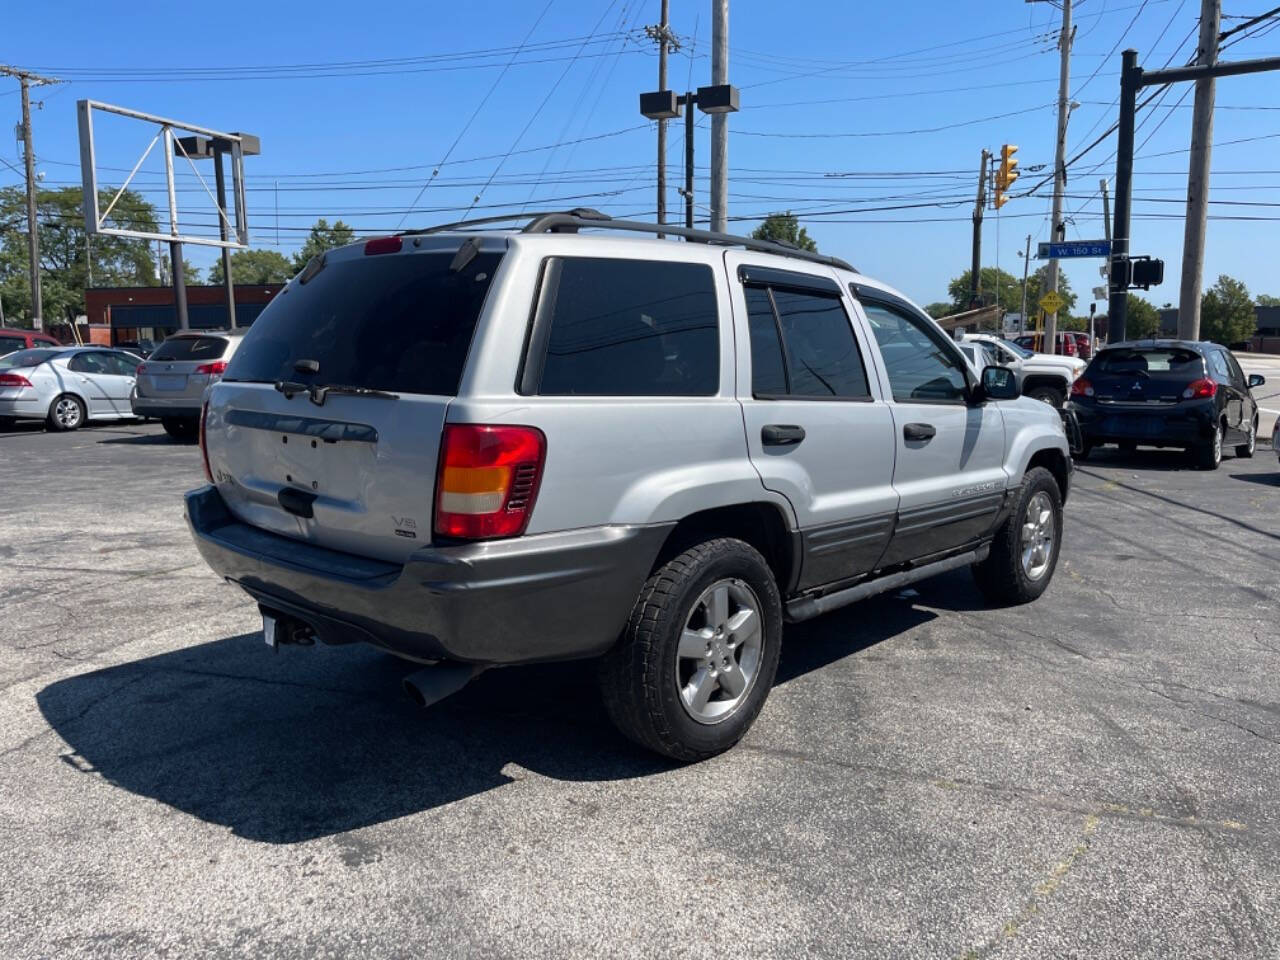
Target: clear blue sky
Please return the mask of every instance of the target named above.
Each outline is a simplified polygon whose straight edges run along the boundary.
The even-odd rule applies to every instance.
[[[450,219],[468,208],[549,208],[589,205],[617,214],[653,216],[655,132],[638,114],[637,93],[656,88],[656,53],[641,28],[658,20],[659,0],[565,0],[447,4],[88,3],[48,0],[7,9],[0,60],[71,79],[36,94],[44,103],[33,120],[40,169],[49,184],[79,183],[75,100],[87,97],[262,137],[263,154],[246,161],[253,245],[292,251],[316,217],[340,218],[369,234]],[[973,196],[980,150],[1016,142],[1026,189],[1047,175],[1053,152],[1057,9],[1047,3],[918,1],[910,5],[732,0],[730,77],[741,89],[742,111],[730,118],[731,217],[759,217],[772,210],[794,209],[821,246],[924,303],[945,298],[946,283],[969,265]],[[1133,45],[1148,68],[1186,61],[1194,52],[1198,5],[1192,0],[1086,0],[1077,4],[1069,156],[1099,135],[1115,118],[1120,49]],[[1280,73],[1219,81],[1211,215],[1280,218]],[[1192,93],[1183,84],[1139,117],[1133,251],[1165,258],[1168,280],[1149,295],[1156,304],[1177,300]],[[1280,294],[1280,219],[1213,219],[1209,226],[1206,278],[1230,272],[1256,292]],[[987,215],[982,260],[1017,273],[1024,239],[1048,240],[1048,186]],[[1071,168],[1068,238],[1090,239],[1103,235],[1098,178],[1114,176],[1113,136]],[[708,0],[672,0],[672,27],[684,41],[670,68],[673,87],[710,83]],[[118,183],[152,138],[139,126],[103,124],[100,163]],[[182,172],[180,201],[189,225],[216,222],[195,174]],[[1280,53],[1280,31],[1245,38],[1223,56],[1240,58]],[[699,220],[705,219],[709,132],[704,121],[697,134]],[[1098,279],[1095,260],[1066,268],[1083,304]],[[673,188],[681,175],[683,126],[676,122],[669,137],[668,178]],[[135,181],[163,205],[158,149]],[[0,110],[18,120],[16,82],[0,81]],[[1261,7],[1227,5],[1224,29]],[[215,256],[210,249],[190,248],[188,258],[205,267]],[[7,138],[0,157],[20,169],[20,154]],[[0,186],[20,182],[14,169],[0,163]],[[677,219],[682,201],[670,188],[667,209]]]

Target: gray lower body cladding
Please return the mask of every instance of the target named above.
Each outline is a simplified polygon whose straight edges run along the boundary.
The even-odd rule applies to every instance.
[[[603,653],[616,640],[672,525],[606,526],[490,542],[423,548],[402,565],[341,553],[260,530],[235,519],[214,487],[205,486],[186,494],[186,515],[199,551],[213,570],[244,589],[264,606],[298,618],[312,627],[324,643],[363,641],[416,661],[443,659],[484,664],[506,664],[591,657]]]

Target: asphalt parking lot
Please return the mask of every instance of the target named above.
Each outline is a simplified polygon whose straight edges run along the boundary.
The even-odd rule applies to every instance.
[[[170,442],[155,425],[111,425],[55,436],[31,427],[0,434],[0,956],[262,955],[283,956],[1275,957],[1280,950],[1280,589],[1280,469],[1269,447],[1209,475],[1188,468],[1179,453],[1102,451],[1077,471],[1057,578],[1040,602],[1016,609],[986,610],[964,571],[788,629],[778,685],[743,745],[700,766],[676,767],[633,749],[610,729],[586,664],[490,671],[452,700],[420,712],[398,687],[409,666],[365,647],[266,649],[254,605],[200,563],[183,523],[180,492],[202,481],[197,448]]]

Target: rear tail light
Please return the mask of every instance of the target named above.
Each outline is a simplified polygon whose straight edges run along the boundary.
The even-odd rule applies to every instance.
[[[1092,397],[1096,394],[1094,388],[1090,381],[1082,377],[1078,377],[1071,385],[1070,392],[1071,396],[1079,396]]]
[[[1188,399],[1211,398],[1215,396],[1217,388],[1217,384],[1214,380],[1206,378],[1202,378],[1194,381],[1185,388],[1182,394],[1183,399]]]
[[[211,484],[215,481],[211,470],[208,453],[206,431],[206,424],[208,412],[208,402],[206,401],[202,406],[199,424],[199,446],[201,453],[204,472],[206,478]]]
[[[399,252],[402,246],[402,238],[398,236],[387,236],[372,239],[366,242],[364,249],[364,255],[374,255]]]
[[[524,533],[535,502],[545,460],[546,440],[541,430],[529,427],[458,424],[445,425],[439,460],[434,528],[436,534],[446,537],[476,540],[516,536]]]
[[[216,361],[214,362],[202,364],[196,367],[194,372],[197,374],[220,375],[225,372],[227,365],[227,361]]]
[[[32,383],[25,377],[21,375],[9,373],[0,374],[0,387],[12,387],[27,388],[32,387]]]

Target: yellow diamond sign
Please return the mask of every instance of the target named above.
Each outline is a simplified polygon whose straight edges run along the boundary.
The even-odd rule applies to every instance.
[[[1066,302],[1056,291],[1048,291],[1039,301],[1039,305],[1042,310],[1049,314],[1056,314],[1065,306]]]

